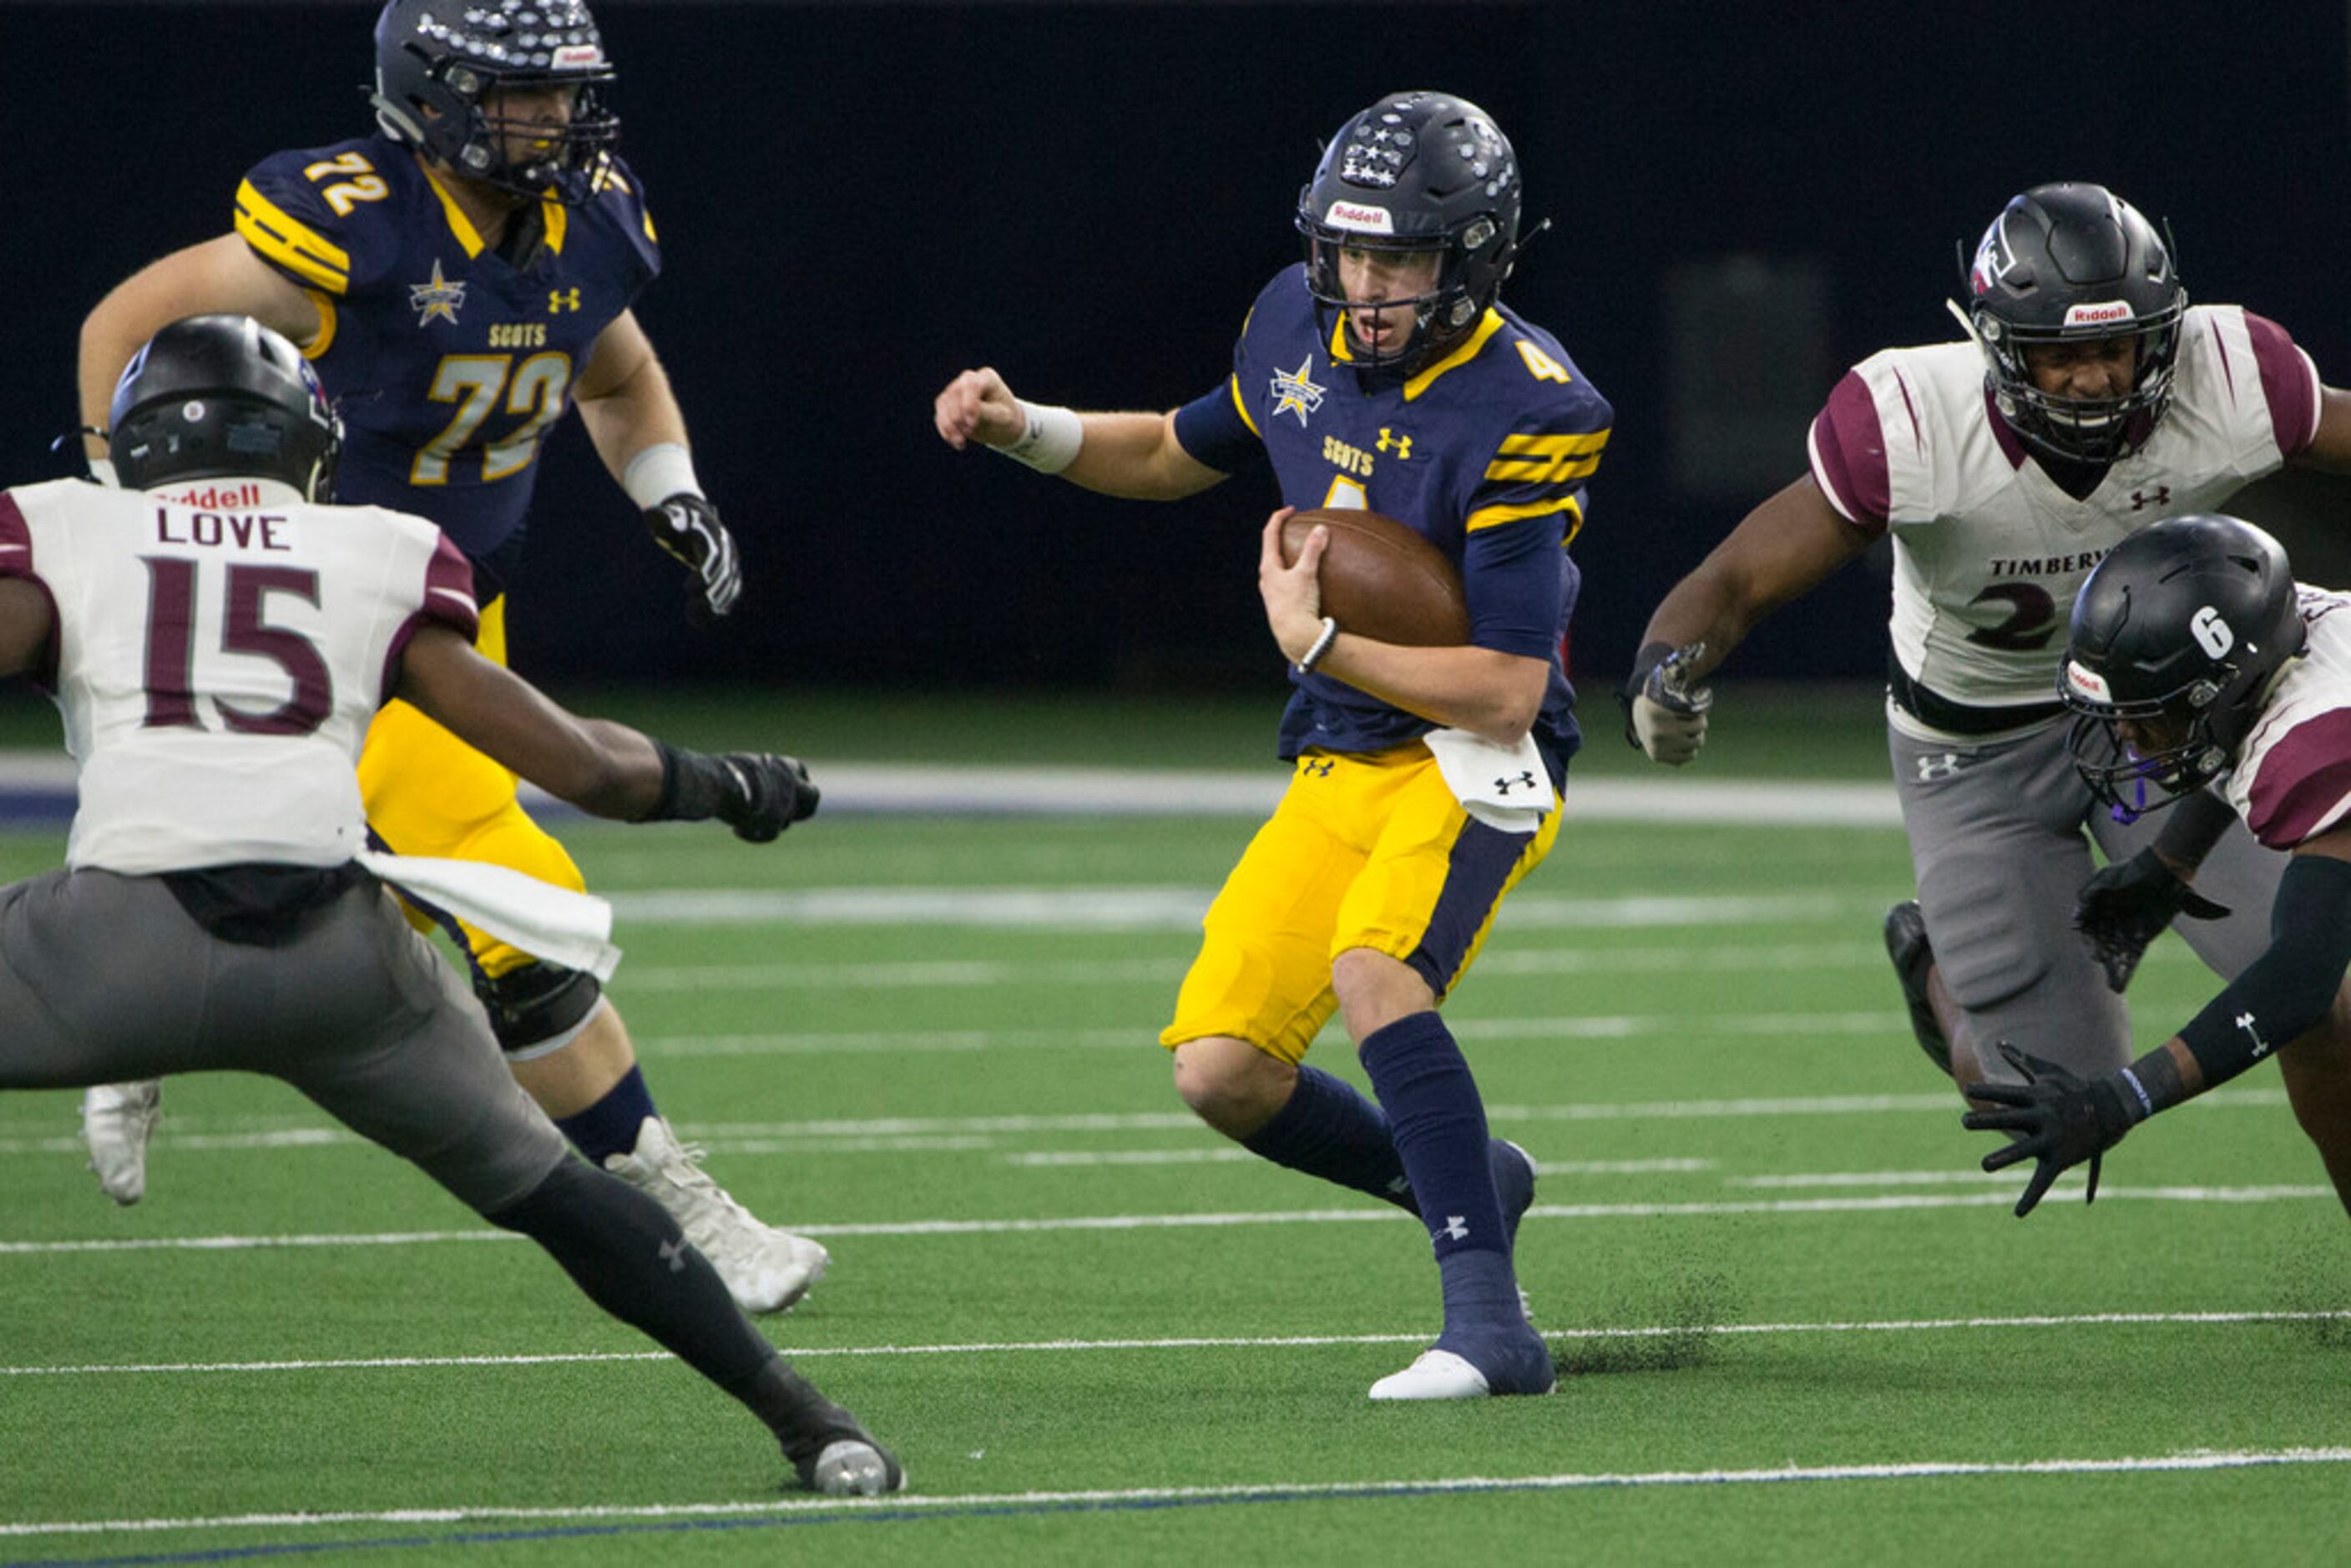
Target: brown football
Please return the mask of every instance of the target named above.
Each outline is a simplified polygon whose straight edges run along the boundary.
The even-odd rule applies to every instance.
[[[1311,530],[1319,524],[1330,531],[1319,574],[1322,609],[1345,631],[1383,642],[1412,646],[1455,646],[1469,641],[1469,620],[1458,571],[1437,548],[1407,526],[1391,517],[1359,508],[1314,508],[1297,511],[1281,525],[1280,545],[1285,564],[1294,563]]]

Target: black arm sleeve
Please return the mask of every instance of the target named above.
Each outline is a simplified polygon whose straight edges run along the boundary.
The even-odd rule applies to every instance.
[[[2235,1076],[2325,1019],[2351,960],[2351,862],[2323,855],[2296,855],[2285,869],[2273,910],[2271,947],[2179,1033],[2199,1065],[2207,1089]]]
[[[2207,788],[2186,796],[2172,808],[2153,846],[2163,861],[2186,867],[2192,873],[2238,815],[2216,791]]]

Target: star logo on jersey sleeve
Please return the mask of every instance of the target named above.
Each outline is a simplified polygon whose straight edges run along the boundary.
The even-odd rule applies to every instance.
[[[1277,371],[1271,378],[1270,392],[1276,400],[1270,417],[1277,418],[1285,413],[1294,413],[1302,428],[1311,413],[1318,411],[1327,389],[1311,382],[1309,375],[1312,362],[1311,353],[1295,371]]]
[[[440,259],[434,260],[430,281],[411,286],[411,308],[419,312],[418,327],[422,328],[437,319],[457,325],[457,311],[464,306],[466,285],[463,280],[453,282],[444,278]]]

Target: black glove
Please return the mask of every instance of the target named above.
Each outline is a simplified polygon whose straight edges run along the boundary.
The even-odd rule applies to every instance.
[[[653,539],[664,551],[697,574],[700,592],[690,601],[690,614],[696,620],[726,616],[731,612],[742,589],[737,547],[709,500],[687,491],[671,496],[643,514]]]
[[[1661,641],[1645,644],[1636,655],[1635,667],[1616,695],[1625,717],[1625,732],[1628,744],[1654,760],[1677,767],[1690,761],[1703,746],[1713,694],[1710,688],[1689,689],[1688,665],[1704,654],[1703,642],[1677,648]]]
[[[815,814],[821,791],[810,781],[807,767],[796,758],[779,754],[736,753],[714,756],[655,742],[664,767],[661,796],[643,821],[702,821],[716,818],[730,825],[738,838],[756,843],[770,841],[791,824]]]
[[[2088,942],[2114,993],[2123,993],[2149,943],[2180,913],[2199,919],[2219,919],[2231,913],[2227,907],[2198,895],[2164,863],[2151,846],[2121,862],[2108,863],[2085,883],[2078,893],[2072,923]]]
[[[1968,1111],[1961,1119],[1965,1130],[2011,1133],[2013,1142],[1982,1157],[1982,1169],[1992,1173],[2029,1158],[2036,1161],[2034,1172],[2013,1211],[2021,1218],[2031,1212],[2063,1171],[2085,1160],[2090,1164],[2085,1203],[2095,1201],[2103,1153],[2121,1140],[2132,1123],[2119,1086],[2105,1074],[2085,1083],[2062,1066],[2032,1056],[2002,1040],[1997,1047],[2008,1062],[2026,1078],[2021,1085],[1981,1082],[1969,1088],[1968,1094],[2002,1108]]]

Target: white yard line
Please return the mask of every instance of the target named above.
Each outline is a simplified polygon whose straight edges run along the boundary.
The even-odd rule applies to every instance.
[[[1382,1205],[1360,1208],[1042,1218],[795,1224],[796,1230],[815,1237],[911,1237],[1186,1229],[1329,1223],[1395,1223],[1395,1210]],[[1528,1220],[1592,1220],[1768,1215],[1780,1216],[1980,1207],[2009,1205],[2014,1198],[2006,1189],[1960,1194],[1884,1193],[1861,1196],[1752,1200],[1534,1205],[1525,1212]],[[0,1242],[0,1257],[186,1250],[221,1251],[520,1241],[523,1238],[496,1229],[22,1240]],[[2137,1186],[2105,1184],[2099,1195],[2109,1201],[2235,1205],[2333,1200],[2336,1194],[2331,1185]],[[2057,1188],[2061,1196],[2070,1189],[2070,1177]]]
[[[1480,1475],[1329,1481],[908,1496],[857,1500],[811,1498],[716,1502],[575,1507],[412,1507],[381,1511],[305,1511],[0,1523],[0,1537],[328,1526],[638,1521],[774,1517],[858,1511],[905,1514],[1083,1508],[1467,1493],[1865,1481],[1928,1481],[1977,1477],[2102,1476],[2217,1471],[2276,1467],[2351,1463],[2351,1448],[2296,1448],[2096,1458],[2054,1458],[2023,1460],[1942,1460],[1678,1470],[1571,1472],[1514,1477]]]
[[[1893,1334],[2006,1330],[2156,1326],[2192,1327],[2351,1322],[2351,1309],[2318,1311],[2122,1312],[2060,1314],[1980,1315],[1958,1318],[1802,1321],[1755,1323],[1696,1323],[1541,1328],[1546,1340],[1567,1341],[1737,1336]],[[590,1364],[664,1362],[673,1358],[665,1351],[290,1359],[261,1361],[0,1365],[0,1377],[254,1374],[297,1372],[519,1368]],[[1385,1333],[1267,1336],[1202,1336],[1012,1341],[790,1348],[793,1360],[844,1358],[1228,1349],[1244,1350],[1361,1346],[1426,1342],[1426,1327]]]

